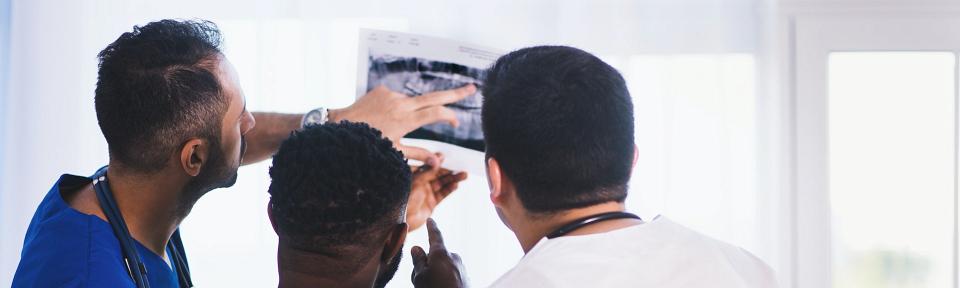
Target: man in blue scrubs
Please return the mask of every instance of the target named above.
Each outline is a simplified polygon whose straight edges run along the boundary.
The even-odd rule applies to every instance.
[[[100,64],[94,99],[98,121],[109,148],[110,157],[107,182],[144,266],[150,287],[179,287],[168,243],[197,200],[209,190],[234,185],[238,166],[268,159],[288,135],[305,124],[348,120],[367,123],[381,130],[394,143],[405,134],[425,124],[443,121],[456,126],[455,114],[441,105],[454,102],[476,92],[473,86],[414,97],[376,88],[349,107],[342,109],[317,109],[305,115],[249,112],[233,66],[220,51],[220,33],[211,22],[162,20],[142,26],[122,35],[99,54]],[[13,287],[135,287],[122,255],[121,247],[98,200],[91,177],[63,175],[53,186],[40,204],[26,233],[21,260],[13,281]],[[408,157],[436,165],[439,157],[422,149],[395,144]],[[426,183],[449,183],[464,180],[465,174],[420,173]],[[408,213],[426,219],[436,202],[408,208]],[[411,196],[428,192],[414,187]]]

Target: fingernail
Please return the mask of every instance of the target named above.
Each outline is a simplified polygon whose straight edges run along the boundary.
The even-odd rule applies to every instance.
[[[415,174],[424,172],[429,170],[433,168],[430,167],[430,165],[423,165],[419,167],[418,167],[414,173]]]

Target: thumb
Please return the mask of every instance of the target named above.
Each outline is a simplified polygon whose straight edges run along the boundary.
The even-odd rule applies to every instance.
[[[409,146],[403,145],[398,144],[397,147],[407,158],[420,161],[426,164],[431,163],[436,163],[437,159],[435,154],[423,148],[413,146]]]
[[[411,250],[411,255],[414,266],[414,271],[415,273],[420,270],[426,267],[428,263],[427,254],[422,248],[418,246],[414,246]]]

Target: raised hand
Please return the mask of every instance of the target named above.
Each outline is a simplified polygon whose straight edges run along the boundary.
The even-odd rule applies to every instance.
[[[414,246],[411,251],[414,267],[411,277],[412,282],[416,288],[448,288],[467,287],[467,283],[464,268],[460,257],[455,253],[449,253],[445,248],[441,233],[438,229],[436,223],[431,219],[427,219],[427,225],[430,248],[429,254],[425,253],[423,249],[418,246]]]
[[[459,125],[455,113],[444,105],[459,101],[476,92],[476,86],[471,84],[456,89],[432,92],[414,97],[392,91],[384,86],[379,86],[370,91],[350,106],[343,109],[331,110],[329,118],[333,121],[347,120],[357,122],[364,122],[382,131],[386,137],[393,141],[396,147],[404,153],[406,157],[424,162],[435,156],[431,152],[419,147],[400,145],[398,140],[408,133],[424,125],[439,122],[445,122],[455,127]]]
[[[429,217],[440,202],[458,188],[459,183],[467,178],[467,174],[463,172],[455,173],[449,170],[440,167],[444,158],[442,154],[437,153],[435,156],[437,160],[419,167],[411,167],[414,171],[413,180],[406,210],[407,223],[410,231],[415,230],[422,226]]]

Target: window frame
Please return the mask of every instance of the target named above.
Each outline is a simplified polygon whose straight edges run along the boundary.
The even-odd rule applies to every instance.
[[[791,268],[789,274],[791,287],[832,287],[832,241],[829,185],[828,112],[828,60],[831,52],[921,51],[951,52],[960,56],[960,12],[906,12],[902,13],[841,13],[826,15],[806,15],[795,18],[791,24],[792,79],[789,99],[791,103],[790,144],[790,185],[786,195],[792,204],[786,213],[791,227],[790,248]],[[953,274],[953,287],[958,287],[957,185],[957,133],[954,132],[954,145]],[[954,81],[954,128],[958,127],[957,122],[957,80]],[[954,63],[955,76],[959,63]]]

